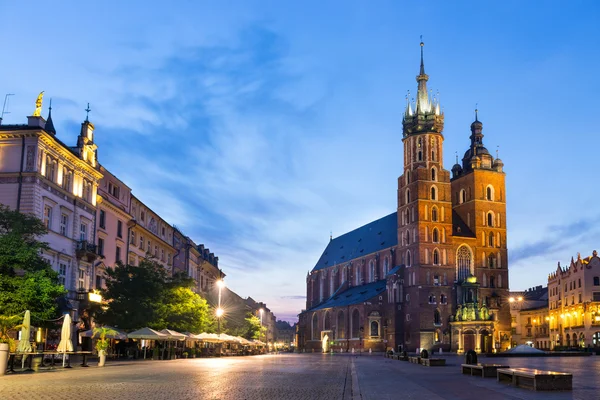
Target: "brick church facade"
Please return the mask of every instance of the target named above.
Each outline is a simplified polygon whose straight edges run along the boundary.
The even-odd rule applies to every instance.
[[[481,352],[491,352],[506,349],[510,344],[510,313],[508,305],[508,269],[506,227],[505,177],[502,161],[488,152],[483,143],[482,123],[476,117],[471,126],[470,144],[460,164],[456,163],[449,172],[443,165],[444,115],[436,98],[430,98],[423,60],[423,43],[421,43],[421,59],[416,104],[407,103],[403,121],[404,169],[398,180],[398,207],[396,212],[331,240],[313,269],[307,276],[307,306],[299,316],[297,344],[301,350],[310,351],[382,351],[388,349],[413,351],[420,349],[452,351],[461,353],[471,349]]]

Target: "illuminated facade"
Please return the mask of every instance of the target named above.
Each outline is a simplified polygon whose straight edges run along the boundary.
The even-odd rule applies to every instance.
[[[551,347],[600,347],[600,258],[595,250],[590,257],[582,258],[578,253],[577,260],[571,259],[569,267],[561,267],[559,263],[555,272],[551,273],[548,277],[550,332]]]
[[[97,150],[94,140],[94,125],[87,120],[82,123],[76,146],[72,147],[66,145],[57,138],[50,111],[47,120],[39,116],[28,117],[28,125],[0,125],[0,203],[24,213],[30,213],[41,219],[48,228],[48,234],[41,239],[49,244],[49,249],[43,251],[42,255],[58,273],[60,282],[66,287],[72,308],[77,309],[83,294],[94,288],[98,255],[95,244],[96,231],[97,189],[103,174],[97,168]]]
[[[548,294],[548,287],[537,286],[524,291],[510,292],[509,302],[511,317],[511,347],[526,344],[539,349],[549,350],[551,346],[549,325]]]
[[[174,228],[173,245],[175,249],[175,255],[173,259],[173,273],[183,273],[194,279],[196,283],[194,290],[195,292],[206,296],[215,286],[217,280],[224,279],[225,275],[218,267],[218,258],[206,248],[203,244],[197,245],[189,238],[176,228]]]
[[[421,43],[421,60],[416,103],[407,102],[403,118],[403,173],[398,179],[398,211],[332,240],[307,278],[307,309],[300,314],[298,334],[299,346],[309,350],[331,348],[344,351],[368,349],[423,349],[463,352],[472,349],[477,351],[490,352],[508,348],[510,341],[510,313],[508,305],[508,274],[506,236],[505,176],[502,161],[490,154],[483,144],[483,125],[476,117],[471,126],[470,144],[460,164],[453,165],[452,175],[443,166],[444,117],[438,98],[429,96]]]

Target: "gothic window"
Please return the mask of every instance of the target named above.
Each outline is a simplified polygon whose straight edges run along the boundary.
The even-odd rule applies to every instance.
[[[325,314],[324,321],[324,330],[331,330],[331,327],[330,314],[328,310]]]
[[[432,207],[432,212],[431,221],[433,222],[437,222],[438,220],[438,214],[437,209],[436,207]]]
[[[490,185],[488,185],[486,189],[486,199],[489,201],[493,201],[494,199],[494,190],[492,186]]]
[[[406,184],[410,183],[410,171],[407,171],[406,174]]]
[[[494,245],[494,236],[493,232],[490,232],[489,235],[489,239],[488,243],[490,247],[493,247]]]
[[[417,146],[418,148],[418,161],[422,161],[422,138],[420,138],[419,137]]]
[[[492,212],[488,212],[487,217],[487,225],[491,227],[495,226],[494,225],[494,221],[493,214]]]
[[[406,232],[406,245],[410,245],[410,232],[408,229]]]
[[[373,260],[372,259],[369,263],[369,283],[374,281],[375,269],[375,268]]]
[[[490,255],[488,258],[488,267],[491,268],[495,268],[496,264],[494,255]]]
[[[359,337],[360,327],[360,319],[359,310],[355,309],[352,314],[352,319],[351,324],[352,322],[352,328],[351,337],[353,338],[357,338]]]
[[[437,325],[441,325],[441,316],[439,310],[436,309],[434,312],[434,324]]]
[[[463,245],[458,248],[457,253],[457,277],[459,281],[461,281],[468,277],[472,272],[472,254],[470,250],[466,245]]]
[[[433,263],[434,265],[438,265],[440,264],[439,255],[439,251],[436,249],[434,249],[433,254]]]
[[[436,170],[437,169],[433,168],[431,170],[431,179],[432,181],[436,181]]]
[[[431,189],[431,200],[437,200],[437,188],[434,186],[432,186]]]
[[[409,224],[410,222],[410,213],[408,207],[405,211],[405,216],[406,224]]]
[[[410,203],[410,190],[408,189],[407,188],[405,198],[405,202],[406,204]]]
[[[439,232],[437,228],[434,228],[432,234],[432,241],[435,243],[439,243]]]
[[[407,251],[406,256],[406,266],[411,266],[411,256],[410,251]]]
[[[313,314],[312,323],[312,340],[320,340],[318,326],[318,320],[317,313],[315,313]]]
[[[389,271],[389,261],[387,257],[385,257],[384,260],[383,269],[384,267],[383,271],[384,277]]]
[[[461,189],[460,191],[459,200],[459,204],[466,202],[466,193],[465,189]]]
[[[346,332],[345,324],[345,320],[343,311],[339,311],[338,313],[337,320],[337,338],[340,339],[345,339],[345,330]]]
[[[379,323],[376,321],[371,321],[370,328],[370,336],[373,337],[378,337],[379,335]]]

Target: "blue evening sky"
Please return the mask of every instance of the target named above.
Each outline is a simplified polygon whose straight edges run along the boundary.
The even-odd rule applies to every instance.
[[[439,92],[446,116],[444,167],[450,170],[456,156],[465,152],[477,102],[488,149],[499,150],[507,175],[507,193],[510,288],[516,290],[547,283],[547,274],[579,252],[584,256],[599,248],[600,218],[598,181],[599,115],[600,14],[597,1],[408,2],[400,1],[214,1],[101,1],[0,1],[0,95],[14,92],[4,123],[24,123],[33,110],[36,94],[45,89],[44,116],[50,96],[59,139],[74,145],[87,101],[91,104],[90,120],[95,124],[100,162],[127,183],[139,198],[199,243],[204,243],[218,255],[229,287],[240,295],[266,302],[279,318],[292,320],[305,305],[305,278],[329,240],[330,229],[335,237],[396,210],[397,177],[402,173],[401,123],[407,89],[415,94],[419,60],[419,35],[424,35],[426,72],[430,75],[429,88]]]

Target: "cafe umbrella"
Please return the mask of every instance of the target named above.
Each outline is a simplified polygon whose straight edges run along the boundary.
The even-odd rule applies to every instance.
[[[26,309],[23,322],[21,326],[21,338],[19,341],[16,351],[20,353],[27,353],[32,351],[30,340],[29,342],[30,336],[30,311]],[[24,355],[22,358],[22,368],[24,368],[25,360],[26,356]]]
[[[65,314],[61,331],[61,339],[58,346],[56,350],[59,353],[63,353],[63,367],[65,366],[66,352],[73,352],[73,345],[71,339],[71,318],[69,314]]]

